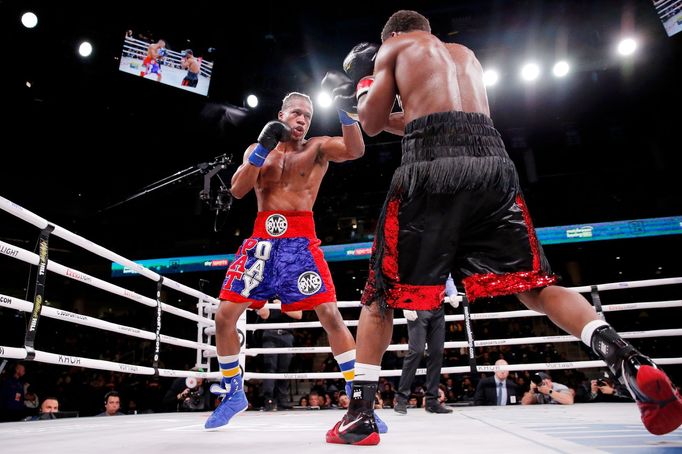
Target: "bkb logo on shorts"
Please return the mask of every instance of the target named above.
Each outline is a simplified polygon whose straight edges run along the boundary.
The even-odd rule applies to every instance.
[[[276,237],[283,235],[286,231],[288,227],[288,223],[286,218],[282,215],[278,214],[272,214],[266,219],[265,224],[266,230],[269,235]]]
[[[300,275],[298,279],[298,288],[301,293],[305,295],[311,295],[317,292],[321,289],[322,285],[322,281],[319,275],[314,272],[309,271]]]

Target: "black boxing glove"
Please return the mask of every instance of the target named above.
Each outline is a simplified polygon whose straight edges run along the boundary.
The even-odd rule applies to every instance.
[[[251,164],[257,167],[262,167],[269,152],[275,148],[278,142],[287,141],[291,138],[291,130],[289,126],[280,121],[271,121],[264,126],[258,138],[258,144],[250,154],[248,160]]]
[[[355,100],[355,84],[344,72],[332,70],[326,74],[321,83],[322,88],[330,94],[337,109],[340,121],[344,125],[349,126],[357,123],[357,108]]]
[[[352,80],[355,86],[364,77],[373,75],[374,71],[374,63],[380,46],[377,44],[364,42],[357,45],[348,53],[343,62],[343,67],[345,72]]]

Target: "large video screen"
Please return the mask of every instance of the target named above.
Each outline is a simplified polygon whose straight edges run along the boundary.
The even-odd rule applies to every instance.
[[[659,17],[662,22],[668,36],[672,36],[682,30],[682,0],[653,0],[653,2]]]
[[[172,43],[162,38],[153,38],[128,30],[125,35],[120,61],[119,70],[148,80],[168,85],[202,95],[207,96],[212,74],[214,62],[209,59],[215,50],[211,47],[205,48],[192,48],[186,47],[175,49]]]

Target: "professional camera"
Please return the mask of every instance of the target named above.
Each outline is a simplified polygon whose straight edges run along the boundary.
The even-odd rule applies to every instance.
[[[531,381],[537,385],[535,386],[540,386],[542,385],[543,377],[540,376],[539,373],[536,373],[530,376]]]
[[[603,379],[597,379],[596,381],[596,385],[599,387],[608,386],[608,382]]]
[[[202,394],[198,389],[196,390],[190,390],[189,395],[190,402],[188,403],[188,407],[191,408],[197,408],[201,406],[202,406]]]
[[[186,377],[185,383],[187,390],[186,398],[182,403],[182,410],[195,411],[204,410],[205,402],[204,403],[205,392],[196,377]]]

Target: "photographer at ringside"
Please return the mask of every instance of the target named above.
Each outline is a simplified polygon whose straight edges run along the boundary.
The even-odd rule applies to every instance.
[[[530,390],[524,394],[521,402],[523,405],[544,404],[559,404],[570,405],[574,403],[574,395],[571,389],[562,384],[553,382],[550,376],[543,372],[535,372],[531,377]]]
[[[605,372],[604,376],[590,381],[590,391],[587,402],[632,402],[632,399],[627,391],[623,392]]]
[[[179,411],[186,412],[211,410],[211,394],[208,390],[208,387],[203,378],[187,377],[188,378],[180,377],[175,379],[166,393],[163,400],[163,406],[165,411]],[[203,370],[198,368],[192,368],[193,371],[203,372]]]

